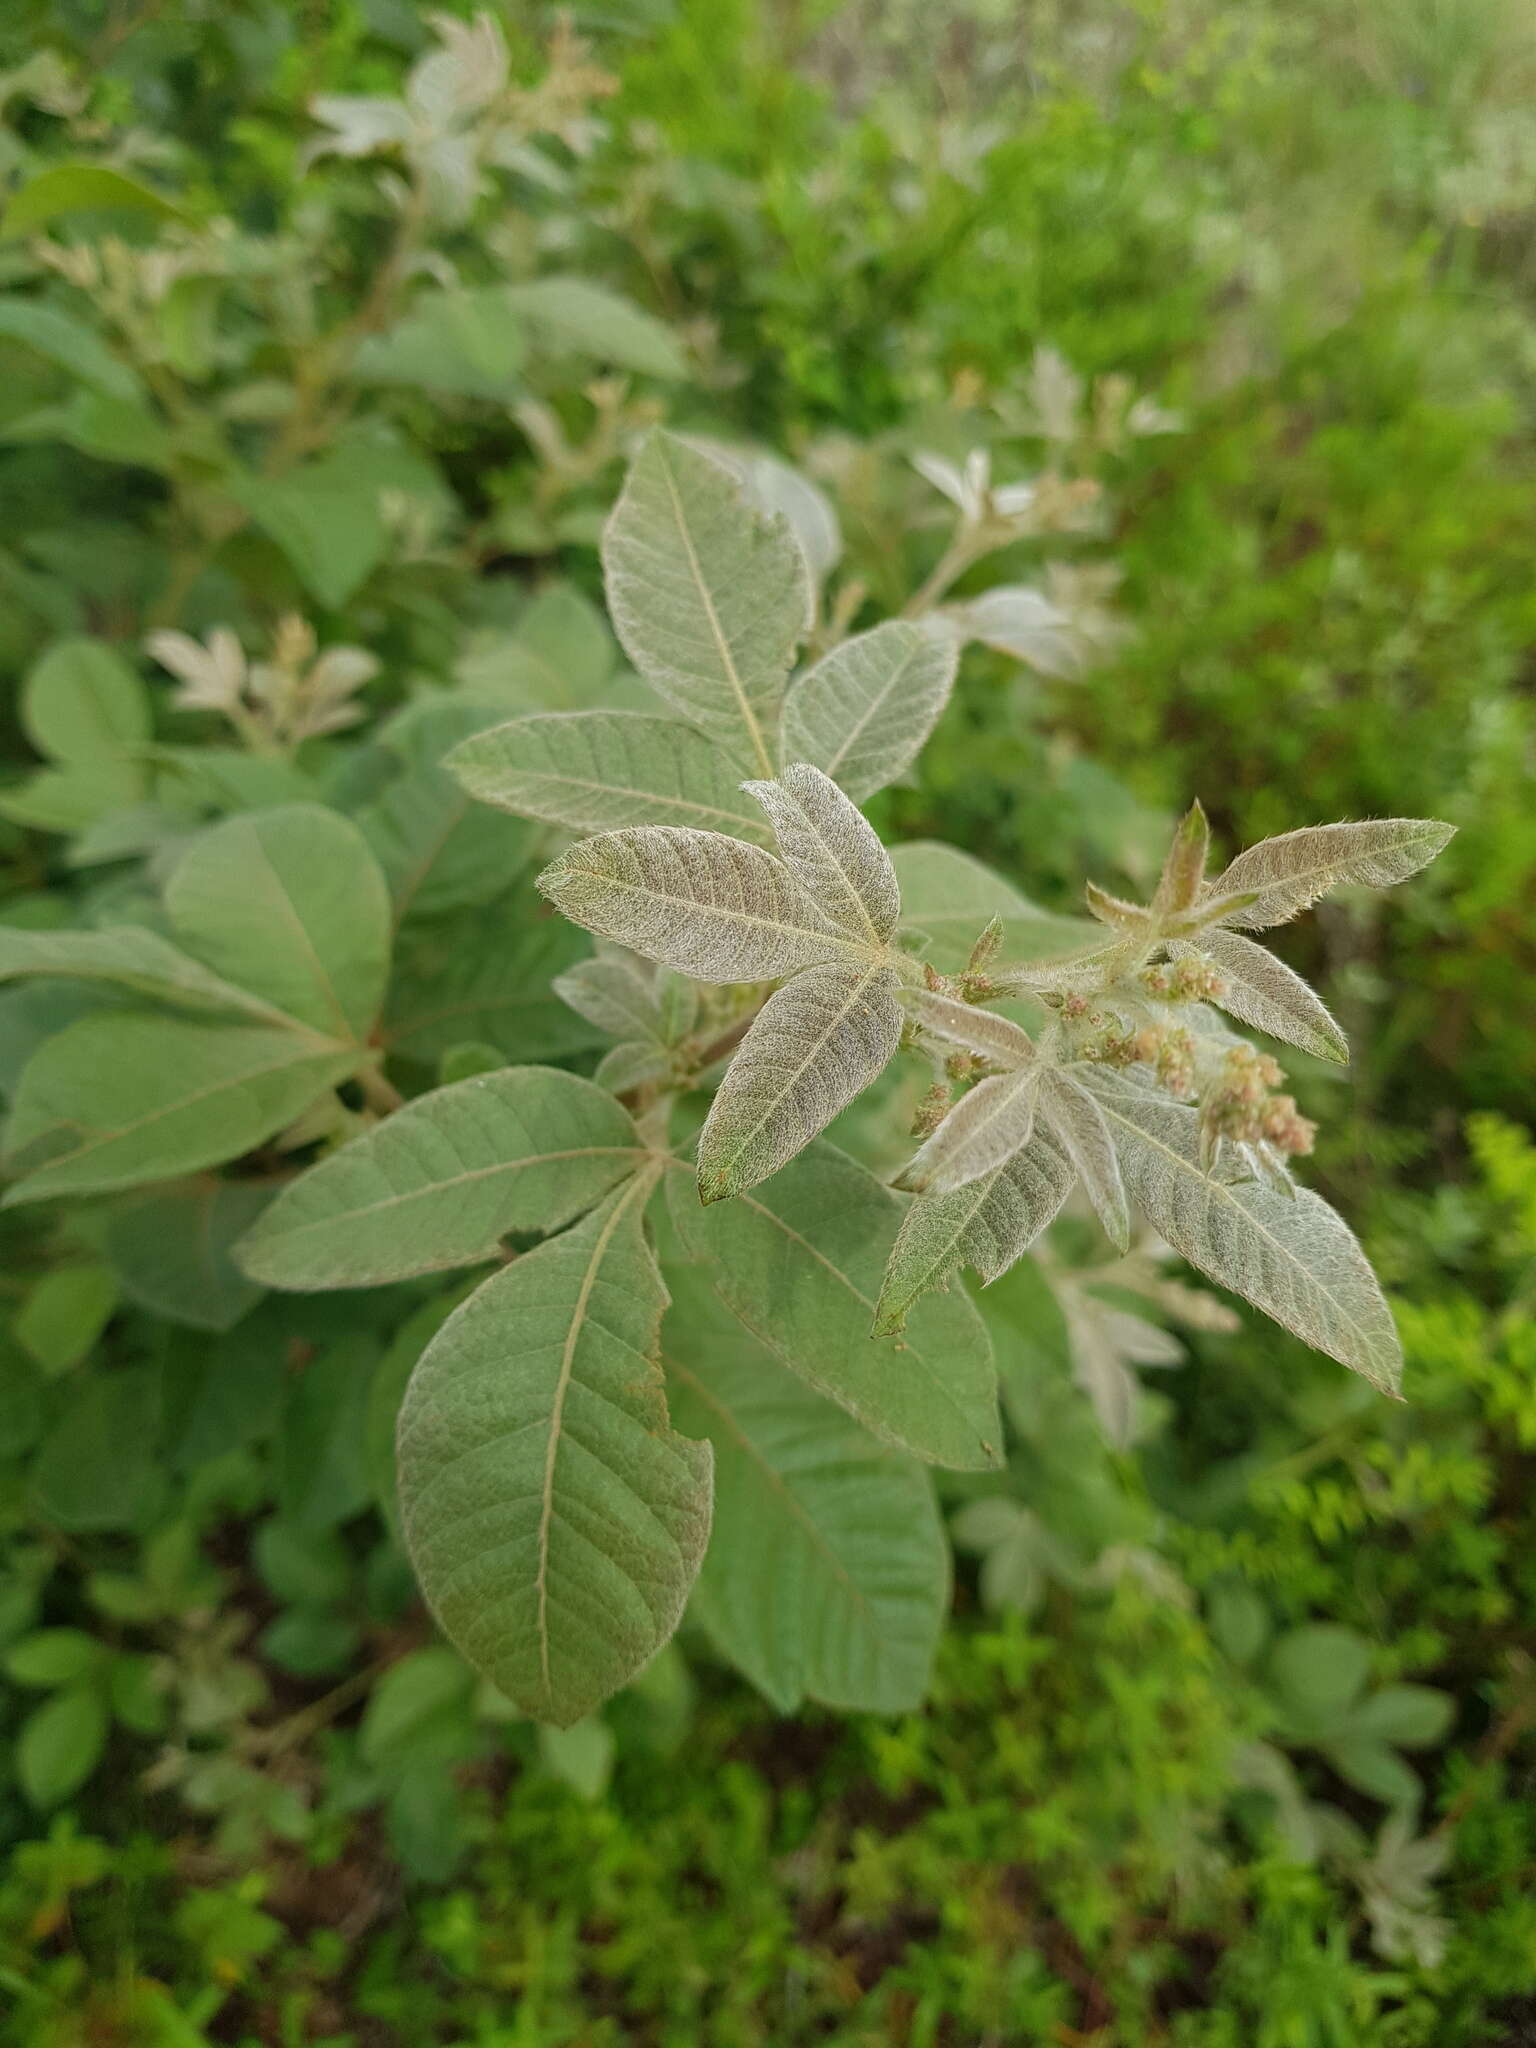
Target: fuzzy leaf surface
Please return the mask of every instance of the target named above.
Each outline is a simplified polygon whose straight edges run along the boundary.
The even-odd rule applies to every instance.
[[[1401,882],[1431,862],[1451,839],[1456,828],[1436,820],[1385,819],[1303,828],[1262,841],[1237,856],[1224,873],[1207,885],[1202,898],[1207,902],[1233,893],[1258,891],[1257,900],[1230,914],[1226,922],[1249,930],[1272,926],[1295,917],[1335,886],[1350,884],[1381,888]]]
[[[1024,1029],[998,1013],[927,989],[903,989],[903,998],[919,1026],[940,1040],[977,1053],[999,1064],[1015,1068],[1027,1065],[1034,1059],[1034,1046]]]
[[[713,1100],[697,1149],[700,1198],[709,1203],[758,1184],[788,1162],[884,1069],[897,1050],[903,1022],[892,972],[876,964],[836,961],[806,969],[774,993],[751,1024]]]
[[[900,915],[900,893],[891,860],[877,834],[838,786],[819,770],[801,762],[787,766],[777,780],[745,783],[771,821],[784,864],[824,913],[849,936],[872,948],[880,948],[893,935]]]
[[[765,850],[720,835],[679,828],[644,827],[606,833],[583,841],[557,858],[539,878],[538,887],[572,921],[701,981],[720,983],[775,979],[828,959],[867,952],[838,931],[781,862]]]
[[[782,1366],[714,1297],[698,1268],[680,1268],[667,1274],[676,1299],[662,1336],[674,1426],[714,1445],[716,1500],[710,1544],[689,1608],[731,1662],[785,1714],[808,1698],[845,1710],[890,1713],[915,1709],[924,1695],[949,1593],[948,1550],[928,1474],[916,1461],[880,1444],[835,1406]]]
[[[397,1438],[401,1514],[407,1545],[428,1599],[446,1633],[472,1665],[535,1718],[566,1728],[637,1672],[673,1633],[708,1543],[712,1452],[669,1427],[657,1342],[666,1293],[640,1224],[648,1181],[640,1178],[562,1236],[547,1241],[493,1277],[452,1315],[418,1362],[402,1405]]]
[[[1391,1314],[1374,1274],[1352,1233],[1331,1208],[1308,1189],[1288,1196],[1261,1182],[1226,1183],[1200,1169],[1197,1112],[1101,1074],[1093,1087],[1114,1136],[1128,1191],[1166,1242],[1208,1277],[1240,1295],[1295,1334],[1388,1392],[1397,1390],[1401,1368],[1401,1351]]]
[[[1001,1457],[995,1371],[985,1325],[963,1293],[923,1304],[901,1346],[871,1340],[870,1327],[883,1268],[898,1226],[901,1201],[854,1160],[820,1140],[761,1187],[705,1209],[677,1177],[672,1189],[674,1215],[688,1250],[707,1262],[716,1291],[731,1310],[780,1362],[849,1412],[877,1437],[935,1463],[963,1470],[995,1466]]]
[[[959,648],[954,634],[893,619],[840,644],[790,687],[784,707],[782,752],[786,762],[807,761],[836,781],[857,804],[900,776],[914,761],[942,713],[955,682]]]
[[[1075,1077],[1058,1067],[1046,1066],[1041,1069],[1040,1113],[1072,1164],[1101,1223],[1113,1244],[1123,1253],[1130,1244],[1130,1224],[1127,1197],[1111,1133],[1096,1099]]]
[[[722,465],[667,433],[653,433],[636,460],[604,535],[603,552],[609,608],[620,641],[641,674],[681,713],[758,774],[773,773],[772,740],[794,651],[811,617],[811,590],[804,557],[784,519],[755,511],[736,479]]]
[[[610,1094],[575,1076],[545,1067],[518,1067],[475,1076],[418,1097],[370,1131],[305,1172],[279,1195],[239,1249],[244,1272],[270,1286],[306,1290],[375,1285],[489,1259],[509,1231],[555,1231],[592,1206],[639,1167],[646,1155],[629,1116]]]
[[[232,817],[197,839],[179,861],[166,888],[166,908],[181,944],[217,974],[254,991],[293,1018],[338,1039],[364,1039],[382,1002],[389,967],[391,910],[385,877],[361,832],[348,819],[318,805],[293,805]]]
[[[740,791],[739,780],[718,748],[690,727],[673,720],[625,711],[544,713],[512,721],[467,740],[453,752],[448,765],[463,787],[475,797],[519,814],[589,832],[644,825],[671,825],[720,832],[762,844],[770,838],[762,817]]]
[[[961,1097],[903,1171],[899,1184],[915,1192],[945,1193],[963,1187],[995,1169],[1028,1143],[1033,1131],[1039,1095],[1039,1072],[1033,1068],[985,1078]]]
[[[1314,990],[1272,952],[1234,931],[1213,928],[1199,935],[1199,949],[1211,959],[1227,984],[1218,1006],[1244,1023],[1317,1056],[1338,1062],[1348,1061],[1348,1048],[1344,1033]]]
[[[880,1334],[900,1331],[933,1290],[944,1290],[962,1266],[974,1268],[986,1282],[994,1280],[1016,1262],[1053,1219],[1071,1192],[1075,1177],[1070,1160],[1050,1136],[1036,1129],[1028,1146],[981,1178],[949,1193],[920,1195],[909,1207],[891,1253],[879,1296],[875,1327]]]

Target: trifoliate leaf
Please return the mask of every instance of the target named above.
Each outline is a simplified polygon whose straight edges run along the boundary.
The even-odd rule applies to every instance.
[[[917,756],[950,698],[958,662],[958,642],[951,632],[892,620],[840,644],[791,686],[784,705],[783,759],[809,762],[836,781],[857,804],[899,777]]]

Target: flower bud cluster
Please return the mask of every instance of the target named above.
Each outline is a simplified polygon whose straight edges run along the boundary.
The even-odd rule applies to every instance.
[[[1161,1086],[1178,1099],[1189,1099],[1195,1093],[1197,1044],[1193,1034],[1182,1026],[1149,1025],[1132,1032],[1109,1031],[1082,1047],[1080,1057],[1117,1067],[1141,1064],[1152,1067]]]
[[[1175,961],[1146,967],[1138,977],[1139,986],[1149,996],[1162,1001],[1220,1001],[1227,991],[1227,984],[1213,963],[1201,956],[1190,954]]]
[[[1285,1156],[1311,1153],[1317,1125],[1299,1113],[1293,1096],[1274,1092],[1285,1077],[1276,1060],[1246,1045],[1238,1045],[1226,1054],[1217,1084],[1204,1103],[1203,1118],[1207,1128],[1216,1135],[1242,1143],[1266,1143]]]

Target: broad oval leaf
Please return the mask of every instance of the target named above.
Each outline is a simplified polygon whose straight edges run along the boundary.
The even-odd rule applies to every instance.
[[[1215,964],[1227,985],[1218,1006],[1243,1022],[1319,1057],[1342,1063],[1348,1060],[1348,1048],[1344,1033],[1310,985],[1269,950],[1235,932],[1213,927],[1199,935],[1198,948]]]
[[[1098,1073],[1093,1089],[1115,1138],[1128,1191],[1169,1246],[1210,1278],[1248,1300],[1306,1342],[1360,1373],[1383,1391],[1396,1392],[1401,1372],[1401,1350],[1389,1307],[1353,1233],[1327,1204],[1306,1188],[1287,1196],[1262,1182],[1227,1183],[1201,1170],[1197,1111]]]
[[[697,1268],[668,1272],[675,1299],[662,1333],[673,1423],[691,1437],[707,1438],[714,1446],[715,1506],[710,1545],[688,1608],[731,1662],[783,1713],[792,1713],[806,1697],[849,1711],[893,1713],[914,1709],[923,1698],[947,1603],[950,1559],[930,1477],[917,1462],[876,1442],[848,1416],[785,1369],[715,1298]]]
[[[1266,928],[1297,916],[1331,888],[1345,883],[1381,888],[1401,882],[1431,862],[1454,835],[1455,827],[1433,819],[1385,819],[1303,828],[1262,841],[1242,853],[1203,891],[1203,903],[1234,894],[1257,891],[1256,900],[1230,914],[1226,922],[1248,929]]]
[[[784,705],[782,754],[785,760],[810,762],[836,781],[857,804],[892,782],[910,766],[931,733],[951,694],[958,665],[958,642],[951,632],[893,619],[839,645],[791,686]]]
[[[29,670],[21,695],[21,723],[38,751],[62,764],[88,769],[149,741],[153,732],[149,697],[141,680],[119,651],[107,642],[81,637],[55,641]]]
[[[985,1325],[964,1293],[922,1304],[901,1345],[872,1341],[870,1329],[880,1277],[900,1219],[901,1201],[852,1158],[819,1140],[762,1187],[706,1208],[674,1185],[673,1211],[686,1247],[706,1262],[719,1297],[780,1362],[852,1414],[878,1437],[934,1463],[961,1469],[985,1469],[1001,1462],[996,1377]]]
[[[640,450],[605,532],[603,553],[610,613],[620,641],[641,674],[680,712],[761,775],[774,773],[772,742],[793,653],[811,618],[811,591],[804,558],[785,520],[756,511],[728,469],[673,436],[657,430]]]
[[[222,1332],[231,1329],[261,1297],[262,1290],[236,1267],[230,1252],[273,1196],[270,1183],[206,1176],[124,1197],[109,1208],[102,1223],[102,1246],[126,1296],[167,1320],[200,1330]]]
[[[997,1168],[1028,1143],[1033,1131],[1039,1094],[1039,1072],[1034,1069],[1023,1069],[983,1079],[957,1102],[900,1175],[899,1186],[917,1192],[945,1193],[964,1186]]]
[[[1130,1223],[1126,1194],[1111,1134],[1095,1098],[1072,1074],[1048,1065],[1041,1070],[1041,1114],[1069,1158],[1108,1237],[1123,1254],[1130,1245]]]
[[[427,922],[401,938],[380,1035],[393,1054],[430,1065],[470,1041],[494,1047],[509,1064],[548,1060],[587,1050],[600,1042],[599,1035],[552,992],[551,978],[584,956],[587,941],[575,927],[542,909],[530,888],[518,888],[489,908],[475,908]],[[489,924],[499,933],[496,944],[485,943]]]
[[[871,948],[881,948],[894,932],[900,915],[900,894],[891,860],[877,834],[843,792],[818,769],[800,762],[787,766],[777,780],[749,782],[742,786],[757,800],[771,822],[784,864],[823,912],[845,933]]]
[[[699,1140],[697,1163],[701,1200],[712,1202],[758,1184],[787,1163],[884,1070],[898,1048],[903,1023],[892,971],[878,966],[839,961],[808,968],[773,994],[752,1023],[717,1092]]]
[[[666,1294],[640,1223],[648,1181],[642,1177],[568,1232],[528,1252],[487,1282],[450,1317],[415,1369],[402,1406],[397,1437],[401,1515],[408,1548],[433,1611],[461,1653],[527,1713],[569,1727],[636,1673],[673,1633],[705,1551],[711,1507],[711,1449],[670,1429],[656,1345]]]
[[[1036,1129],[1028,1146],[981,1178],[949,1193],[920,1195],[909,1207],[895,1242],[880,1291],[874,1328],[880,1333],[897,1333],[933,1289],[945,1289],[962,1266],[972,1267],[989,1283],[1015,1263],[1055,1217],[1070,1193],[1075,1177],[1069,1159],[1051,1137]]]
[[[95,931],[36,931],[0,926],[0,981],[54,978],[106,984],[183,1009],[287,1023],[282,1013],[224,980],[147,928],[124,926]]]
[[[324,1091],[356,1070],[358,1055],[284,1028],[101,1012],[84,1017],[45,1043],[24,1071],[7,1131],[8,1170],[27,1175],[3,1198],[8,1205],[56,1195],[101,1192],[182,1176],[245,1154],[292,1123]]]
[[[512,721],[463,742],[446,765],[473,796],[519,814],[589,832],[649,824],[681,826],[720,832],[764,844],[770,836],[760,815],[746,799],[719,748],[691,728],[673,720],[622,710],[538,714]]]
[[[232,817],[197,838],[178,863],[166,889],[166,907],[181,943],[213,971],[267,999],[292,1018],[341,1040],[366,1038],[383,998],[389,965],[391,912],[388,890],[377,861],[355,824],[322,806],[303,804]]]
[[[716,834],[680,828],[644,827],[601,834],[578,844],[557,858],[538,879],[538,887],[572,921],[701,981],[723,983],[780,978],[816,963],[865,949],[839,934],[779,860],[765,850]]]
[[[534,1065],[478,1075],[425,1094],[290,1183],[239,1247],[243,1271],[267,1285],[302,1290],[375,1285],[492,1258],[509,1231],[553,1232],[590,1207],[638,1168],[647,1155],[628,1115],[611,1095],[574,1075]]]

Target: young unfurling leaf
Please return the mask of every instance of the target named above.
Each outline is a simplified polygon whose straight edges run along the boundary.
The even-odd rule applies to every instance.
[[[1242,892],[1257,892],[1249,905],[1228,915],[1225,922],[1248,929],[1258,929],[1289,921],[1334,887],[1349,884],[1383,888],[1401,882],[1428,864],[1450,840],[1456,828],[1435,820],[1387,819],[1302,828],[1264,841],[1242,852],[1204,891],[1206,900]]]
[[[1198,948],[1214,963],[1225,987],[1215,999],[1221,1007],[1244,1023],[1317,1056],[1339,1062],[1348,1061],[1348,1046],[1342,1031],[1316,993],[1294,971],[1265,948],[1233,931],[1215,927],[1199,935]]]
[[[870,825],[842,791],[818,769],[799,762],[785,768],[778,780],[748,782],[743,787],[757,800],[771,822],[784,863],[821,910],[843,931],[873,949],[883,946],[895,932],[901,909],[899,886],[888,854]]]
[[[894,994],[895,976],[881,965],[837,961],[808,968],[771,996],[744,1038],[715,1097],[698,1144],[698,1179],[701,1198],[710,1203],[755,1185],[780,1168],[825,1128],[835,1115],[881,1073],[897,1049],[903,1018]]]
[[[811,763],[837,782],[857,804],[899,777],[916,758],[948,701],[958,665],[959,638],[950,630],[892,620],[841,644],[792,684],[784,703],[783,759]]]
[[[942,1041],[970,1050],[997,1064],[1009,1067],[1027,1066],[1034,1058],[1034,1047],[1027,1033],[1011,1020],[985,1008],[964,1003],[929,989],[905,989],[902,995],[922,1029]]]

